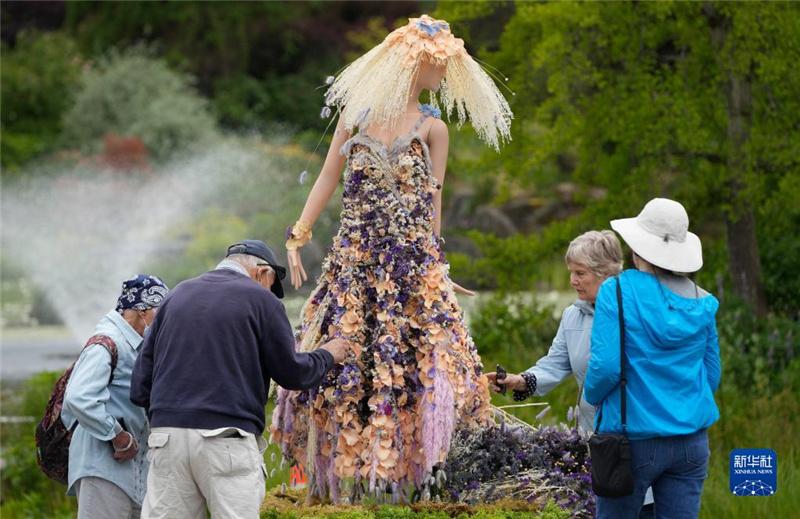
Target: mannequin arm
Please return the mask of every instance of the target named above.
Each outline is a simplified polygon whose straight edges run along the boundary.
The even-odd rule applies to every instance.
[[[441,187],[434,195],[434,232],[436,236],[440,236],[441,232],[441,221],[442,193],[445,176],[447,159],[449,150],[449,134],[447,126],[441,119],[433,119],[433,123],[429,131],[428,138],[428,142],[432,167],[432,174]]]
[[[300,220],[312,227],[336,189],[338,185],[345,159],[340,153],[340,149],[350,136],[350,132],[344,129],[340,119],[334,132],[332,141],[327,153],[321,172],[311,190],[301,215]]]
[[[434,195],[434,232],[437,237],[441,236],[442,215],[442,195],[445,176],[447,159],[449,150],[449,134],[447,125],[441,119],[434,119],[428,134],[428,143],[432,167],[432,173],[440,187]],[[453,282],[453,288],[456,293],[472,296],[476,295],[475,291],[468,290]]]
[[[310,192],[299,220],[312,227],[338,186],[345,159],[340,153],[341,148],[350,136],[350,132],[345,129],[340,119],[334,132],[332,141],[327,153],[322,169]],[[297,290],[307,278],[300,256],[299,249],[287,251],[291,283]]]

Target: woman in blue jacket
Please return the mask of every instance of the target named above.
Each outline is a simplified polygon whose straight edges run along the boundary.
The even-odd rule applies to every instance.
[[[618,311],[615,283],[620,283],[624,313],[627,392],[627,434],[630,439],[635,486],[632,496],[617,498],[597,497],[597,518],[636,518],[647,488],[653,486],[656,517],[696,517],[699,512],[703,484],[707,475],[709,452],[707,428],[720,418],[713,394],[719,385],[721,370],[715,316],[719,302],[682,273],[694,273],[702,267],[702,250],[699,238],[688,230],[688,215],[680,203],[665,199],[654,199],[649,202],[637,217],[612,221],[611,226],[632,249],[636,270],[628,270],[602,284],[596,302],[589,363],[584,388],[585,400],[599,408],[596,424],[598,432],[623,432],[620,413],[620,353]]]

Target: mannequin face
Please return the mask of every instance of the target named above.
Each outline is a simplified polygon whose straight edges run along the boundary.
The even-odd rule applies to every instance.
[[[437,64],[431,61],[425,60],[420,65],[417,81],[417,85],[419,88],[426,89],[433,91],[438,91],[442,80],[446,74],[447,66],[442,64]]]

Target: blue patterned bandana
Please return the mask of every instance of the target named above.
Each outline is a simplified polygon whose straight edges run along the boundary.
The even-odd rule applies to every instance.
[[[120,313],[127,309],[144,310],[160,306],[169,291],[168,287],[158,277],[140,274],[123,282],[122,287],[122,292],[118,300],[116,311]]]

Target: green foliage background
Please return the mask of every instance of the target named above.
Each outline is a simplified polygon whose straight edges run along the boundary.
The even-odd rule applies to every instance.
[[[514,140],[499,156],[505,177],[535,193],[550,194],[559,181],[575,182],[583,210],[570,219],[551,225],[535,238],[516,236],[503,240],[479,236],[476,241],[485,255],[479,270],[495,273],[499,287],[518,288],[537,279],[542,260],[563,248],[579,232],[593,228],[607,228],[609,219],[635,215],[646,200],[661,195],[682,201],[690,215],[692,228],[702,236],[706,262],[698,280],[707,286],[716,287],[720,275],[727,281],[726,221],[737,220],[746,209],[754,211],[769,306],[797,312],[789,294],[800,278],[796,241],[788,231],[800,223],[795,199],[800,171],[800,135],[797,131],[800,76],[793,65],[800,57],[800,11],[795,3],[654,2],[650,3],[494,2],[476,4],[442,3],[436,13],[448,19],[457,33],[467,33],[500,17],[501,32],[484,42],[482,57],[503,70],[516,94],[511,102],[515,113]],[[726,88],[730,73],[744,74],[752,86],[752,118],[745,149],[737,151],[729,137]],[[712,26],[717,18],[726,20],[727,38],[715,43]],[[730,167],[733,155],[744,153],[742,172]],[[599,187],[607,194],[602,200],[590,202],[589,193]],[[498,194],[504,186],[496,182],[492,190]],[[485,163],[495,164],[496,158],[485,155]]]

